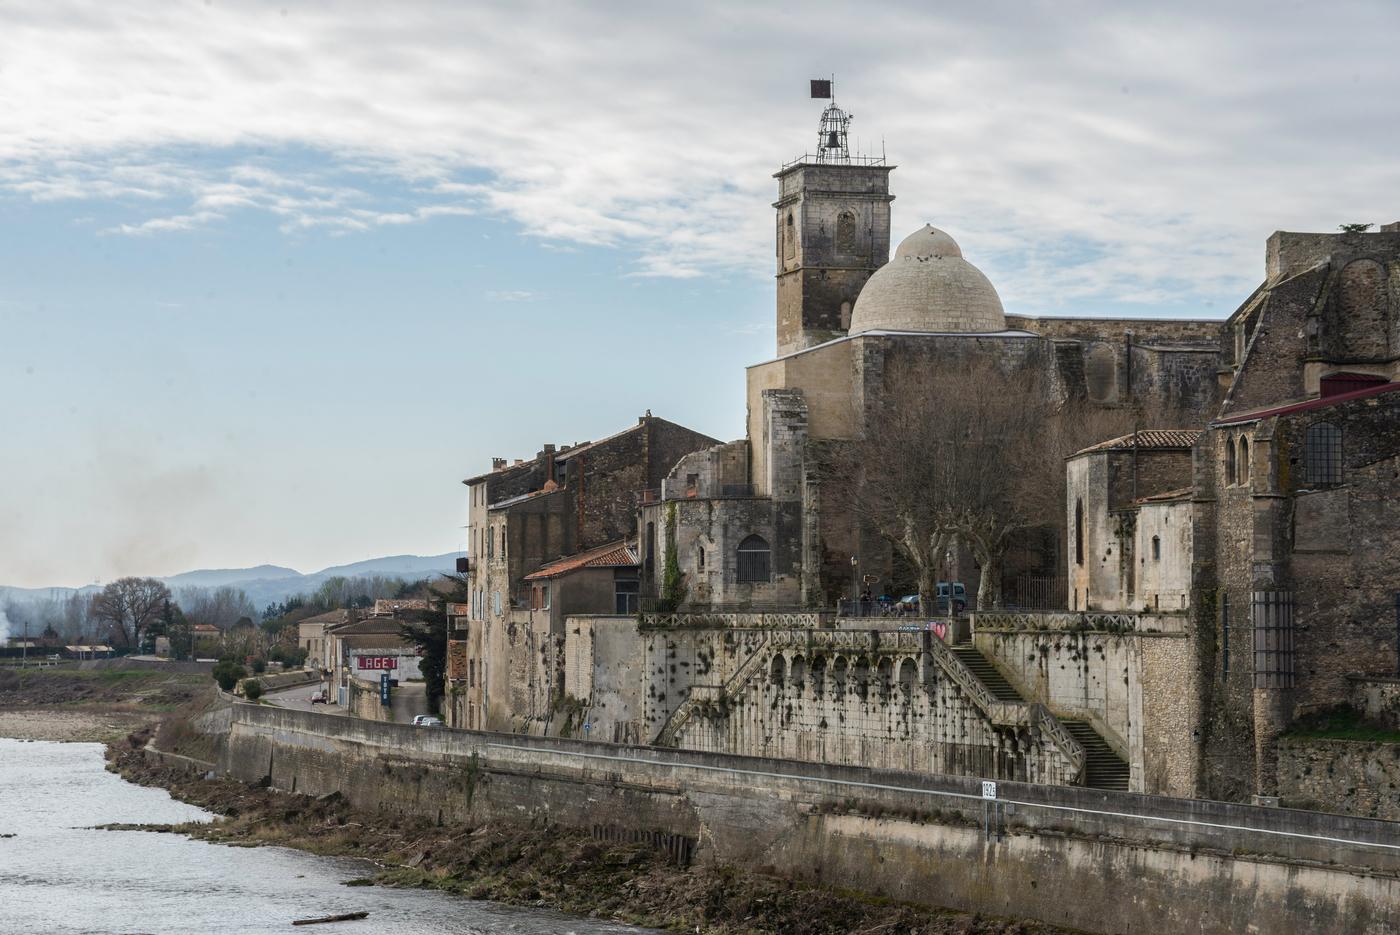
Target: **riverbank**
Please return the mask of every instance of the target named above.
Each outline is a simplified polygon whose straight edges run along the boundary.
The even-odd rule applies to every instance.
[[[682,869],[644,846],[604,843],[559,827],[465,826],[439,825],[428,820],[354,810],[339,794],[314,799],[222,779],[204,780],[148,761],[140,750],[150,734],[143,732],[109,746],[110,766],[129,781],[166,788],[176,798],[226,817],[213,823],[152,828],[234,846],[281,845],[324,855],[369,858],[381,868],[364,883],[437,889],[463,896],[703,935],[1012,935],[1065,935],[1068,930],[1031,922],[991,919],[894,903],[861,894],[804,885],[731,868],[700,866]]]
[[[106,742],[123,737],[161,715],[187,707],[205,704],[214,692],[213,682],[207,675],[195,673],[131,670],[80,670],[75,668],[13,669],[0,669],[0,737],[28,740],[48,740],[68,742]]]
[[[87,742],[103,743],[123,737],[150,719],[149,713],[114,710],[77,710],[57,708],[0,709],[0,737],[34,741]]]

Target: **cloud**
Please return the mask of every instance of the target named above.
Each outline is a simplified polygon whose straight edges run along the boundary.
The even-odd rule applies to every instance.
[[[1389,43],[1400,25],[1400,7],[1382,2],[1338,4],[1323,18],[1307,4],[1269,4],[932,7],[902,2],[869,9],[813,2],[798,16],[761,5],[717,2],[698,9],[628,3],[343,4],[283,9],[280,3],[162,5],[140,8],[83,0],[47,0],[0,11],[0,188],[39,201],[112,199],[133,215],[112,232],[149,237],[223,223],[236,212],[270,212],[289,236],[319,231],[350,234],[459,214],[505,217],[549,244],[613,247],[633,255],[632,276],[665,277],[771,274],[773,169],[812,143],[819,104],[802,98],[806,77],[836,71],[841,102],[857,114],[852,130],[867,150],[886,148],[894,163],[895,237],[929,219],[951,230],[1015,310],[1066,310],[1085,303],[1149,306],[1241,297],[1260,276],[1263,239],[1275,228],[1333,229],[1340,221],[1383,216],[1400,184],[1400,125],[1384,119],[1400,69]]]
[[[519,302],[530,301],[536,298],[536,294],[532,292],[524,290],[503,290],[497,291],[493,290],[486,293],[487,298],[494,301],[507,302]]]

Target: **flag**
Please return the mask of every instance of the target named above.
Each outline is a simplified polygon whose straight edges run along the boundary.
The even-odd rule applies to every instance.
[[[831,88],[832,82],[828,79],[812,79],[810,82],[811,93],[810,94],[811,98],[815,99],[819,98],[830,99],[832,95]]]

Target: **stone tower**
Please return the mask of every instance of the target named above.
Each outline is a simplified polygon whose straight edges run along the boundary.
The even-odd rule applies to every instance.
[[[806,156],[782,168],[774,177],[779,180],[779,199],[775,202],[777,273],[777,353],[781,356],[845,335],[858,294],[870,275],[888,261],[890,237],[889,173],[895,166],[885,165],[882,157],[847,156],[843,136],[840,150],[820,148],[817,156]]]

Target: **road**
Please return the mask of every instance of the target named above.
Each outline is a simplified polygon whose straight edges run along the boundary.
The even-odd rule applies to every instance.
[[[290,709],[338,715],[343,715],[347,713],[343,707],[335,704],[312,704],[309,699],[321,687],[313,683],[270,692],[262,697],[265,702]],[[331,698],[335,697],[332,691]]]
[[[267,693],[262,699],[266,702],[290,709],[316,712],[342,716],[349,713],[345,708],[336,704],[312,704],[309,699],[321,687],[313,683]],[[409,723],[415,715],[427,713],[426,689],[422,682],[405,682],[396,687],[393,692],[392,720],[401,723]],[[331,699],[335,698],[333,688],[330,692]]]

